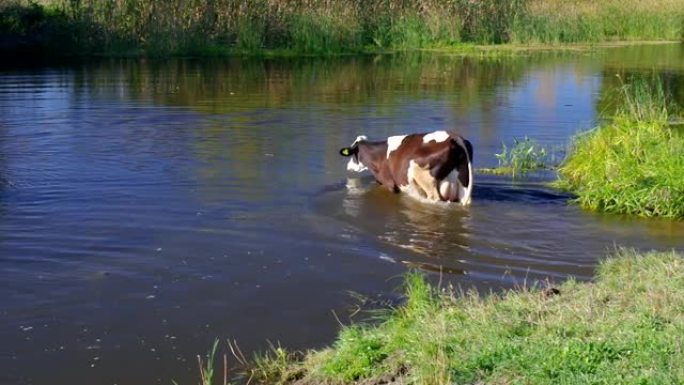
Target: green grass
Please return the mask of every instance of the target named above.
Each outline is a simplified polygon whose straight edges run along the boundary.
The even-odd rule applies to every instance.
[[[593,210],[650,217],[655,216],[680,219],[684,217],[684,136],[669,123],[676,108],[670,104],[660,81],[637,79],[632,83],[624,86],[615,115],[597,128],[577,137],[567,159],[560,168],[557,186],[569,190],[577,195],[576,201],[583,207]]]
[[[209,351],[205,357],[206,361],[203,361],[199,355],[197,356],[200,373],[201,385],[211,385],[213,380],[215,368],[214,366],[215,358],[219,342],[217,338]]]
[[[554,44],[632,40],[682,40],[684,14],[684,0],[608,0],[600,2],[585,0],[407,0],[328,1],[318,0],[185,1],[173,0],[161,2],[138,0],[115,1],[97,0],[46,0],[39,3],[25,0],[0,0],[0,50],[6,52],[41,53],[47,50],[53,55],[137,55],[158,56],[181,55],[251,55],[274,54],[324,55],[444,47],[458,47],[464,44]]]
[[[430,286],[420,274],[409,274],[406,279],[406,301],[403,306],[384,313],[376,324],[357,324],[343,328],[331,348],[306,353],[302,360],[294,360],[281,349],[261,357],[250,373],[252,383],[342,384],[359,383],[379,383],[399,379],[405,384],[674,384],[684,383],[684,259],[674,252],[651,252],[642,254],[632,250],[620,250],[599,265],[595,282],[582,284],[571,279],[558,287],[555,293],[541,287],[521,289],[482,297],[474,292],[462,293]]]
[[[499,164],[497,168],[484,168],[478,169],[479,172],[488,174],[501,175],[511,175],[514,179],[518,176],[524,175],[530,172],[549,168],[548,162],[549,156],[546,149],[539,145],[536,141],[525,136],[522,140],[515,138],[513,146],[509,149],[504,143],[502,146],[502,152],[495,155]]]

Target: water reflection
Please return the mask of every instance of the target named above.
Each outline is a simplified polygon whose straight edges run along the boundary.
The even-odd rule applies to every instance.
[[[663,96],[665,97],[669,104],[670,109],[677,108],[681,109],[684,104],[684,70],[666,70],[656,71],[653,69],[636,69],[620,67],[606,67],[603,72],[603,83],[600,96],[597,102],[597,110],[604,116],[609,117],[615,114],[616,110],[625,106],[625,93],[623,89],[626,84],[630,84],[634,82],[645,82],[650,89],[656,90],[656,87],[662,87]],[[678,113],[678,111],[668,111],[672,114]]]
[[[450,248],[456,247],[467,248],[468,230],[467,226],[468,218],[468,210],[456,205],[423,202],[406,195],[395,195],[378,188],[373,188],[372,182],[364,187],[354,186],[360,181],[347,182],[347,192],[342,202],[346,215],[359,225],[364,233],[375,234],[377,238],[389,245],[412,251],[414,253],[429,257],[438,254],[440,244],[448,244]]]

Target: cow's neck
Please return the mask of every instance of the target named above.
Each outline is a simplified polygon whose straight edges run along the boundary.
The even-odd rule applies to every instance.
[[[359,148],[359,155],[360,161],[368,167],[374,172],[380,169],[381,165],[387,160],[387,148],[388,146],[387,141],[377,142],[371,142],[365,141],[358,144]]]

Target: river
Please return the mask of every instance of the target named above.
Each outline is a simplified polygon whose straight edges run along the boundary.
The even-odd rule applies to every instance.
[[[558,162],[575,134],[594,127],[624,78],[636,73],[654,71],[665,80],[670,93],[684,103],[684,47],[672,44],[601,49],[584,52],[544,52],[476,58],[438,53],[301,59],[107,60],[0,69],[0,363],[0,384],[178,384],[198,383],[196,354],[206,352],[214,338],[234,338],[246,354],[266,349],[269,341],[294,349],[316,348],[331,343],[341,322],[348,323],[355,309],[397,303],[403,272],[418,267],[433,279],[484,292],[516,287],[539,280],[591,279],[597,261],[617,246],[667,250],[684,246],[684,225],[679,222],[637,219],[590,213],[568,203],[569,196],[546,187],[552,172],[519,179],[476,174],[472,207],[423,204],[405,196],[390,194],[367,179],[350,179],[338,149],[350,144],[358,134],[376,137],[453,128],[474,143],[476,168],[496,166],[502,144],[527,136],[547,147]],[[368,299],[360,305],[358,294]]]

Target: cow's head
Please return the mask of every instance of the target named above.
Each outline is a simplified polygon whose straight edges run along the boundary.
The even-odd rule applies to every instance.
[[[355,141],[348,147],[343,148],[339,150],[340,155],[351,158],[347,165],[347,170],[349,171],[360,172],[358,173],[368,170],[367,166],[362,163],[359,158],[359,143],[367,140],[367,137],[362,135],[357,137]]]

